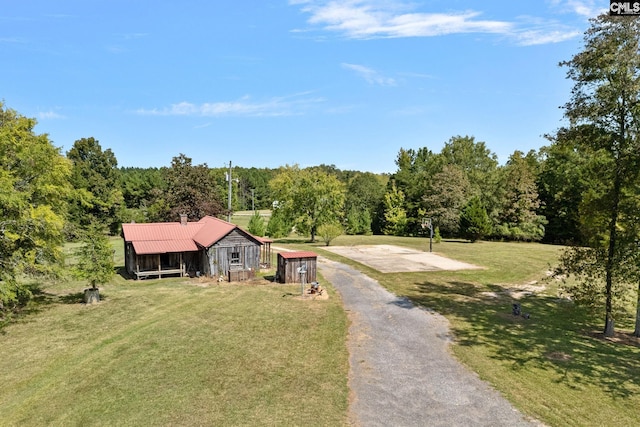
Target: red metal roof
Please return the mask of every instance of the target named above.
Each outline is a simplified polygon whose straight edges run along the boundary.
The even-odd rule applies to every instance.
[[[122,232],[124,240],[132,243],[135,251],[139,255],[148,254],[171,253],[196,251],[201,247],[209,247],[238,227],[230,223],[207,215],[198,222],[189,222],[184,226],[180,222],[160,223],[134,223],[122,225]]]
[[[175,240],[171,241],[134,241],[132,242],[135,252],[140,255],[149,254],[173,253],[198,251],[199,248],[193,240]]]
[[[203,247],[209,247],[238,227],[233,224],[207,215],[198,222],[203,224],[199,231],[193,236],[193,240]]]
[[[315,253],[308,251],[296,251],[292,252],[281,252],[277,254],[279,255],[286,259],[299,258],[316,258],[318,255]]]

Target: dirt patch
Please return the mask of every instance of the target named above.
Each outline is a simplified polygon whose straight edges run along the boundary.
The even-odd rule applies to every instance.
[[[520,300],[521,298],[543,292],[547,287],[543,284],[539,284],[536,280],[529,283],[520,285],[502,285],[504,290],[494,291],[489,291],[481,292],[481,295],[490,298],[498,298],[502,296],[506,296],[515,300]]]
[[[628,332],[615,332],[613,337],[605,337],[603,333],[601,332],[592,331],[587,333],[587,335],[600,340],[610,342],[616,344],[626,345],[631,346],[640,347],[640,337],[635,337],[632,333]]]
[[[557,361],[568,361],[572,359],[572,356],[566,353],[562,352],[552,352],[545,354],[545,357],[550,360]]]
[[[450,259],[434,253],[423,252],[401,247],[390,245],[364,245],[362,246],[341,246],[325,247],[324,249],[346,257],[384,273],[407,272],[440,271],[448,271],[474,269],[481,269],[482,267]]]

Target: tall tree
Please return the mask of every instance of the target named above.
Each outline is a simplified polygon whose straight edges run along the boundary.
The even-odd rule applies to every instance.
[[[591,20],[591,26],[585,33],[583,50],[560,65],[568,67],[567,75],[574,83],[570,100],[563,108],[572,128],[586,129],[590,137],[580,139],[579,149],[594,152],[607,168],[599,170],[600,186],[585,197],[592,210],[582,210],[581,214],[589,221],[591,230],[604,230],[599,240],[591,239],[591,244],[595,249],[602,248],[606,254],[602,258],[605,282],[605,319],[604,336],[614,335],[613,289],[616,283],[624,281],[624,275],[620,274],[616,267],[624,250],[618,231],[626,215],[625,207],[634,205],[626,201],[631,188],[636,186],[640,161],[640,147],[638,136],[640,124],[640,23],[635,17],[601,16]]]
[[[581,138],[576,133],[577,129],[565,129],[558,131],[556,135],[547,136],[552,143],[548,146],[541,149],[542,162],[537,180],[537,184],[541,205],[539,211],[547,219],[548,223],[545,228],[544,241],[548,243],[582,245],[587,243],[581,231],[579,210],[583,195],[589,187],[588,164],[590,159],[584,152],[579,150],[579,144],[575,143]]]
[[[330,223],[342,220],[345,196],[345,185],[334,176],[320,170],[300,169],[297,165],[282,167],[277,175],[270,182],[270,187],[281,211],[285,218],[295,226],[296,231],[304,235],[310,235],[311,241],[315,241],[318,227],[323,224]]]
[[[404,192],[395,186],[395,182],[391,182],[391,189],[385,194],[383,206],[384,206],[384,233],[390,235],[403,236],[406,232],[407,222],[407,214],[404,207],[405,197]]]
[[[501,237],[515,240],[538,241],[542,239],[544,235],[546,220],[543,216],[536,214],[540,204],[538,196],[536,181],[536,175],[537,163],[531,152],[525,157],[521,151],[515,151],[501,170],[501,186],[503,190],[502,206],[499,215],[499,222],[498,233]]]
[[[75,252],[77,259],[77,263],[74,270],[78,278],[86,280],[95,290],[98,285],[107,284],[115,274],[114,251],[107,236],[101,227],[95,223],[89,226],[82,240],[82,244]]]
[[[92,137],[76,140],[71,149],[67,152],[67,156],[73,163],[71,182],[76,190],[76,196],[71,208],[71,220],[82,229],[88,227],[91,223],[96,222],[107,227],[112,234],[117,233],[120,220],[119,215],[124,203],[122,193],[120,189],[119,172],[115,155],[110,149],[103,150],[98,140]]]
[[[465,207],[464,207],[460,216],[460,231],[462,236],[474,242],[490,234],[492,230],[491,222],[479,196],[474,196],[469,201]]]
[[[367,172],[357,174],[348,182],[345,204],[345,210],[347,213],[347,234],[368,234],[372,231],[371,227],[374,213],[382,202],[385,191],[384,181],[386,181],[386,177]]]
[[[387,195],[396,191],[401,191],[403,195],[403,210],[405,211],[406,221],[403,232],[407,234],[422,234],[421,221],[423,214],[423,197],[427,191],[430,179],[435,174],[442,170],[443,164],[442,156],[435,154],[425,146],[416,151],[412,149],[400,149],[396,161],[398,169],[391,177],[387,184]],[[391,187],[395,186],[395,190]]]
[[[166,170],[166,178],[167,188],[161,198],[167,209],[164,213],[164,221],[176,221],[180,214],[186,214],[189,219],[198,220],[207,215],[216,216],[222,214],[226,211],[223,207],[222,200],[218,186],[206,163],[193,166],[191,158],[182,154],[172,159],[171,167]]]
[[[450,236],[456,235],[459,231],[460,215],[462,209],[471,196],[471,187],[469,182],[467,176],[459,166],[455,165],[445,165],[441,172],[436,173],[429,182],[429,186],[427,192],[423,197],[424,203],[425,216],[432,218],[433,224],[436,225],[443,234]]]
[[[9,308],[30,298],[30,291],[18,280],[22,274],[44,274],[55,273],[55,267],[62,259],[61,246],[64,240],[62,232],[67,208],[67,201],[72,191],[69,184],[70,164],[62,155],[59,148],[54,147],[46,134],[37,134],[33,131],[37,121],[24,117],[14,110],[7,108],[0,101],[0,310]]]

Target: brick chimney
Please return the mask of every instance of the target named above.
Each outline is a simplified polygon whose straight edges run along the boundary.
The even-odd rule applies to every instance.
[[[185,214],[180,214],[180,223],[182,226],[186,226],[188,222],[188,216]]]

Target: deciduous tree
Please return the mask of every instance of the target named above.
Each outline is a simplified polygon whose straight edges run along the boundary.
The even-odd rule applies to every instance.
[[[334,176],[320,170],[300,169],[297,165],[280,168],[279,173],[270,182],[270,187],[275,198],[284,217],[294,225],[298,233],[311,236],[311,241],[315,241],[318,227],[323,224],[342,220],[345,196],[345,185]]]
[[[460,214],[462,209],[471,196],[471,187],[466,175],[460,167],[456,165],[445,165],[441,172],[436,173],[429,182],[427,193],[423,196],[425,215],[432,218],[434,224],[437,224],[439,228],[445,235],[452,236],[457,234],[459,230],[460,220]]]
[[[11,307],[29,299],[31,292],[18,280],[22,274],[51,274],[56,272],[56,267],[62,259],[62,251],[64,218],[67,211],[67,201],[72,191],[69,182],[71,170],[69,161],[62,156],[59,148],[54,147],[46,134],[37,134],[33,131],[37,121],[21,115],[14,110],[7,108],[0,101],[0,309]]]
[[[591,20],[591,25],[585,34],[583,50],[561,64],[568,68],[567,76],[574,82],[570,100],[564,107],[571,128],[581,129],[580,134],[590,136],[577,140],[577,149],[594,155],[602,164],[598,176],[598,185],[590,188],[581,205],[590,207],[580,211],[582,222],[588,221],[589,229],[599,233],[589,240],[590,245],[594,250],[603,251],[605,255],[598,259],[604,273],[605,319],[604,336],[614,335],[614,289],[617,283],[625,282],[624,274],[616,269],[625,251],[618,232],[624,225],[627,207],[635,205],[627,200],[637,183],[640,154],[638,135],[640,128],[640,22],[634,17],[626,17],[602,15]]]
[[[395,183],[392,183],[390,191],[387,192],[384,197],[384,215],[385,223],[384,230],[385,234],[400,236],[405,235],[407,224],[407,214],[404,206],[405,198],[404,193],[400,190],[396,188]]]
[[[176,221],[180,214],[186,214],[189,219],[196,220],[208,215],[215,216],[225,213],[221,199],[219,188],[214,178],[206,164],[192,165],[192,159],[180,153],[180,155],[172,159],[171,167],[166,170],[166,177],[167,189],[157,200],[162,202],[167,209],[164,213],[164,221]]]

